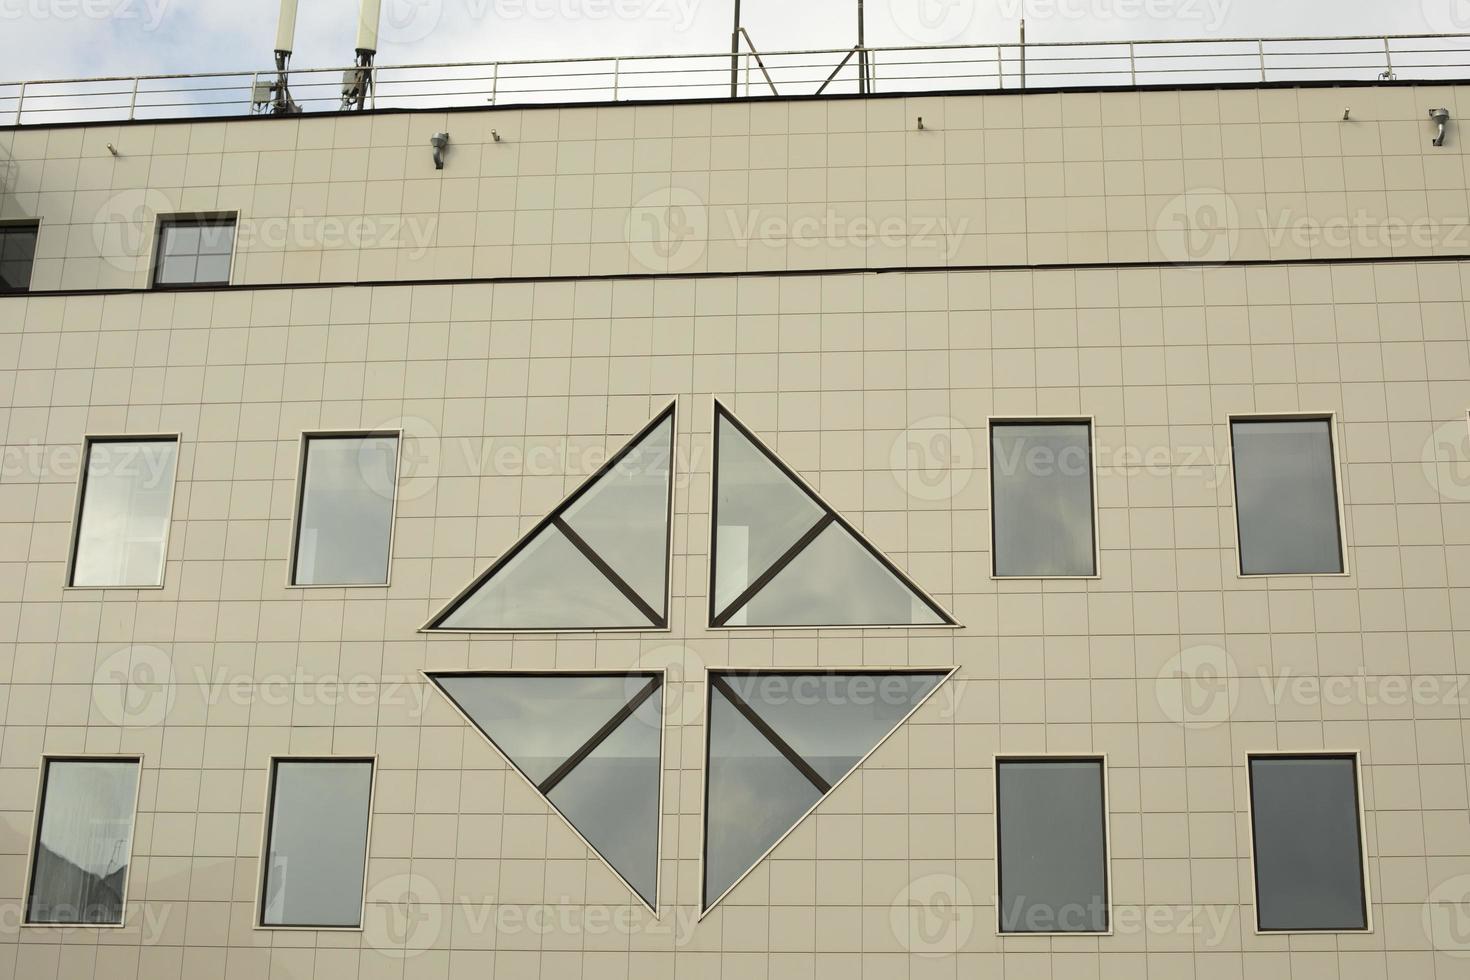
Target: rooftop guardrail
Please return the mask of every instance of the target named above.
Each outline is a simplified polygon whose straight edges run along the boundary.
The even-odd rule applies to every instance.
[[[1193,84],[1408,80],[1443,81],[1470,78],[1470,34],[1016,43],[826,49],[790,51],[595,57],[465,63],[383,65],[373,66],[368,108],[431,108],[784,96],[869,92],[982,91],[1115,86],[1164,87]],[[282,80],[275,69],[247,71],[0,82],[0,125],[223,117],[272,112],[271,86]],[[342,106],[344,79],[358,68],[291,68],[284,76],[293,104],[304,112],[334,111]]]

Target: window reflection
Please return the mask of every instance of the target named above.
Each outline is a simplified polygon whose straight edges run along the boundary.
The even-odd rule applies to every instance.
[[[44,784],[27,907],[27,922],[114,925],[122,923],[140,764],[136,759],[119,760],[51,759],[44,765]]]

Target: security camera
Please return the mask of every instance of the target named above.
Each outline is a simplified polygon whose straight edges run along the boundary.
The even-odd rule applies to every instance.
[[[449,142],[449,134],[446,132],[438,132],[431,136],[430,143],[433,148],[433,157],[436,169],[442,170],[444,166],[444,156],[446,148]]]

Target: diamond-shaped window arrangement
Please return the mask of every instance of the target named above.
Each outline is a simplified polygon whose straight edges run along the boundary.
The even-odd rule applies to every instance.
[[[657,914],[659,827],[661,808],[662,672],[568,673],[443,672],[426,675],[457,709],[532,786],[651,911]]]
[[[672,402],[597,472],[480,575],[423,628],[427,631],[477,632],[632,630],[660,630],[668,628],[668,594],[676,405]]]
[[[702,911],[709,912],[795,827],[938,689],[954,671],[949,669],[899,671],[845,670],[807,672],[711,670],[708,677]]]
[[[710,618],[711,627],[842,627],[887,626],[944,627],[957,625],[956,620],[828,505],[716,399],[715,405],[711,559]]]

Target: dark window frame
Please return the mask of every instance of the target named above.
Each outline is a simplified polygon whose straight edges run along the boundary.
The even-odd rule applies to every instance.
[[[623,633],[662,632],[670,629],[672,610],[672,545],[675,516],[674,495],[677,479],[676,464],[678,441],[677,399],[673,399],[636,432],[590,476],[520,537],[486,569],[475,577],[420,628],[419,632],[512,634],[517,633]],[[637,609],[650,620],[649,626],[542,628],[525,629],[510,627],[478,628],[448,627],[441,625],[487,582],[519,554],[548,526],[554,527]],[[650,606],[636,590],[619,575],[565,521],[562,515],[667,420],[671,423],[666,533],[664,552],[666,565],[664,607],[661,612]]]
[[[1250,842],[1250,867],[1252,882],[1253,925],[1257,935],[1326,935],[1339,934],[1356,935],[1371,934],[1374,930],[1366,821],[1366,803],[1363,792],[1361,753],[1355,751],[1257,751],[1248,753],[1246,759],[1247,801]],[[1261,925],[1260,879],[1257,870],[1257,829],[1255,809],[1254,762],[1259,759],[1270,760],[1338,760],[1351,762],[1355,803],[1353,818],[1357,832],[1359,871],[1359,893],[1364,925],[1360,928],[1268,928]]]
[[[16,296],[27,295],[32,292],[31,285],[34,280],[36,253],[39,249],[41,221],[37,219],[26,219],[10,220],[0,221],[0,260],[3,260],[3,240],[10,231],[27,230],[34,232],[36,238],[31,252],[29,273],[24,286],[6,287],[3,280],[0,280],[0,296]]]
[[[1247,412],[1228,414],[1226,427],[1229,450],[1232,525],[1235,545],[1237,577],[1242,579],[1336,577],[1348,577],[1351,573],[1349,559],[1346,520],[1345,483],[1339,444],[1337,411],[1255,413]],[[1268,423],[1273,422],[1305,422],[1318,421],[1326,423],[1333,484],[1339,570],[1312,572],[1249,572],[1245,570],[1243,550],[1241,544],[1241,517],[1234,431],[1236,422]]]
[[[153,255],[149,273],[149,289],[165,291],[217,289],[231,285],[238,246],[239,212],[235,211],[218,212],[188,212],[159,214],[156,219],[153,240]],[[231,243],[229,269],[225,279],[202,282],[164,283],[159,281],[165,258],[163,246],[166,229],[185,225],[208,227],[229,226],[233,229]]]
[[[21,927],[26,928],[74,928],[119,929],[127,926],[128,889],[137,845],[137,829],[141,798],[143,771],[143,755],[135,753],[42,753],[39,778],[23,894]],[[119,921],[114,923],[33,921],[31,917],[37,867],[51,767],[54,763],[104,763],[131,764],[138,767],[134,798],[130,815],[128,860],[122,883]]]
[[[286,587],[296,589],[341,588],[385,588],[391,585],[393,548],[396,526],[399,481],[401,477],[404,433],[402,429],[343,429],[339,430],[302,430],[298,440],[298,455]],[[393,496],[390,503],[388,549],[384,581],[372,583],[302,583],[297,581],[301,525],[306,493],[306,478],[311,441],[316,440],[355,440],[390,437],[395,440],[393,479]]]
[[[1097,423],[1093,415],[1050,415],[1028,416],[1005,415],[987,417],[986,436],[987,482],[990,541],[990,576],[993,581],[1086,581],[1101,579],[1100,514],[1096,444]],[[998,427],[1082,425],[1087,429],[1092,570],[1090,574],[1074,575],[1000,574],[997,567],[997,515],[995,487],[995,432]]]
[[[176,502],[183,445],[182,433],[168,433],[117,434],[113,433],[84,435],[79,473],[76,487],[64,589],[133,589],[137,590],[160,589],[165,588],[168,559],[168,551]],[[74,581],[81,540],[81,529],[93,447],[98,444],[149,443],[173,442],[176,448],[168,517],[166,521],[158,583],[154,585],[75,585]]]
[[[309,930],[339,932],[362,931],[366,926],[367,886],[371,852],[371,839],[376,799],[378,760],[376,756],[352,755],[283,755],[271,755],[267,772],[267,789],[262,821],[263,825],[253,927],[260,930]],[[367,821],[364,838],[362,902],[357,925],[278,923],[265,923],[270,870],[274,810],[276,799],[278,765],[283,762],[293,764],[365,764],[370,766]]]
[[[1113,850],[1111,836],[1110,789],[1108,775],[1108,758],[1106,753],[999,753],[992,757],[992,786],[995,827],[996,931],[997,936],[1064,937],[1109,936],[1115,932],[1115,917],[1113,913],[1114,891],[1112,877]],[[1095,763],[1099,770],[1101,793],[1101,818],[1103,834],[1104,901],[1107,926],[1106,930],[1052,931],[1009,930],[1005,928],[1002,833],[1000,810],[1000,769],[1008,762],[1039,763]]]
[[[748,427],[717,396],[713,401],[711,440],[712,451],[709,516],[710,533],[707,584],[707,626],[713,630],[791,630],[848,629],[950,629],[960,627],[959,622],[925,590],[870,542],[868,538],[832,507]],[[883,567],[909,589],[942,622],[933,624],[831,624],[778,626],[730,624],[729,619],[743,608],[817,537],[833,523],[842,528]],[[754,578],[741,593],[722,610],[716,608],[715,576],[717,567],[719,476],[719,431],[722,418],[730,423],[748,442],[821,510],[823,515],[766,569]]]

